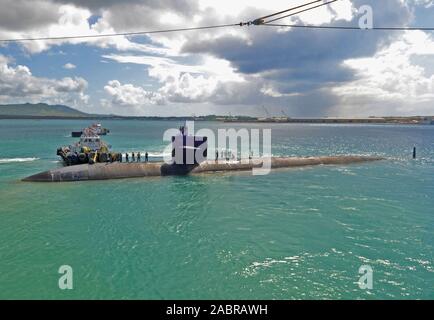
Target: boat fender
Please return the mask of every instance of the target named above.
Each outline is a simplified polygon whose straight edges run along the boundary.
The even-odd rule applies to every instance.
[[[84,153],[80,153],[78,157],[79,161],[82,163],[87,163],[87,155]]]
[[[108,162],[109,158],[107,153],[101,153],[99,156],[99,162],[103,163]]]

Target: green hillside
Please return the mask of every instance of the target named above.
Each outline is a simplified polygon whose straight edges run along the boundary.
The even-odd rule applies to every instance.
[[[34,104],[27,103],[24,104],[0,105],[0,117],[65,117],[86,117],[91,116],[88,114],[69,107],[62,105],[50,105],[42,103]]]

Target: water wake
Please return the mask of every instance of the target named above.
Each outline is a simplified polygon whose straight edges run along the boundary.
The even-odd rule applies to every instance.
[[[0,157],[0,164],[13,163],[28,162],[30,162],[35,161],[40,159],[38,158],[7,158],[1,159]]]

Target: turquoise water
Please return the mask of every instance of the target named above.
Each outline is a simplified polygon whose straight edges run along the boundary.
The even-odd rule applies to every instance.
[[[358,165],[317,167],[274,171],[268,176],[253,176],[247,173],[57,184],[20,183],[20,178],[60,165],[55,155],[57,146],[71,143],[70,131],[89,125],[87,121],[42,120],[0,120],[0,298],[49,299],[281,299],[434,299],[434,126],[328,125],[273,125],[273,155],[373,154],[388,157],[386,161]],[[178,122],[107,121],[102,124],[113,131],[106,139],[118,151],[145,150],[156,155],[164,150],[162,135],[165,129],[180,126]],[[69,264],[74,270],[74,290],[62,291],[58,288],[58,267]],[[361,265],[370,265],[374,271],[374,289],[367,291],[361,290],[357,283]],[[196,127],[229,127],[219,123],[196,123]],[[411,160],[412,146],[418,146],[419,160]]]

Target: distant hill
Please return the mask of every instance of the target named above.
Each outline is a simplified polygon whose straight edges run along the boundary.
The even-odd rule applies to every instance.
[[[61,105],[50,105],[43,103],[35,104],[25,103],[27,104],[22,104],[0,105],[0,117],[14,118],[15,117],[19,118],[32,117],[44,117],[51,118],[49,117],[70,118],[83,118],[92,117],[93,115],[82,112],[67,106]]]

